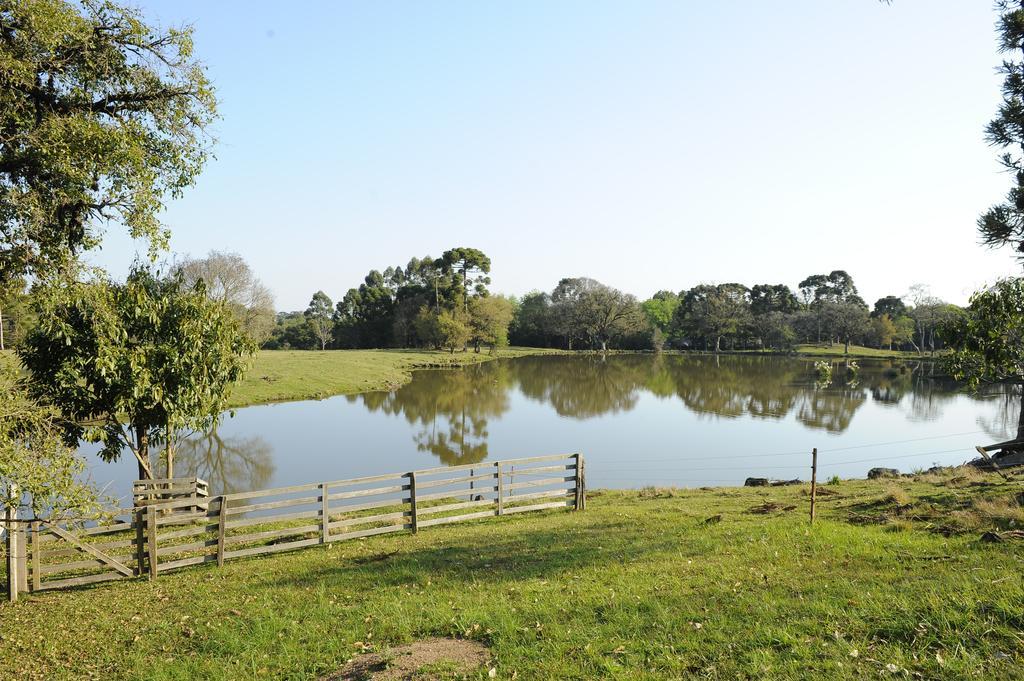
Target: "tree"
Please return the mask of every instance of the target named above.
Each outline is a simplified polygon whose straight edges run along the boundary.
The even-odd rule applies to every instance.
[[[565,338],[567,349],[572,350],[574,341],[583,339],[586,334],[586,323],[583,305],[583,301],[589,290],[601,284],[597,281],[584,277],[576,278],[563,278],[553,290],[551,296],[552,327],[555,333]]]
[[[470,285],[479,297],[487,294],[486,286],[490,284],[489,274],[491,267],[491,261],[483,252],[476,249],[465,247],[458,247],[444,252],[437,264],[442,273],[453,275],[452,288],[458,300],[453,300],[454,303],[462,302],[463,311],[468,313],[468,304]]]
[[[202,280],[209,299],[224,303],[235,315],[244,331],[259,345],[269,338],[275,324],[274,298],[269,289],[257,278],[248,264],[239,254],[211,251],[206,257],[201,259],[186,258],[178,267],[186,286],[191,287]]]
[[[885,315],[889,316],[892,321],[907,314],[907,306],[900,297],[891,295],[879,299],[875,302],[873,310],[871,314],[872,317],[879,317]]]
[[[332,300],[322,291],[317,291],[313,296],[309,305],[304,313],[307,324],[319,342],[322,350],[326,350],[326,345],[332,339],[333,323]]]
[[[793,313],[800,309],[799,300],[789,287],[783,284],[759,284],[750,289],[750,305],[752,314],[756,316],[774,312],[789,314]]]
[[[897,328],[889,314],[885,313],[877,316],[872,316],[870,323],[871,332],[874,342],[879,348],[886,347],[891,350],[893,342],[897,334]],[[879,308],[876,303],[876,310]]]
[[[453,354],[457,348],[465,348],[471,336],[471,330],[468,315],[461,310],[444,310],[436,314],[436,326],[440,346],[448,349]]]
[[[202,285],[186,289],[180,276],[163,278],[146,266],[135,265],[123,285],[98,277],[90,281],[49,281],[37,287],[34,294],[38,323],[17,352],[29,372],[33,397],[47,399],[59,407],[66,422],[65,433],[69,446],[83,439],[102,442],[101,459],[115,461],[126,447],[136,456],[140,478],[156,478],[150,456],[153,445],[165,444],[166,477],[173,477],[173,447],[182,429],[205,430],[215,424],[225,407],[229,388],[243,377],[248,359],[257,349],[223,303],[208,299]]]
[[[32,398],[18,378],[17,371],[12,363],[2,362],[0,366],[0,511],[18,507],[22,502],[22,494],[27,495],[36,518],[42,515],[55,520],[68,516],[80,516],[99,508],[99,493],[85,478],[86,463],[64,440],[57,410]],[[16,496],[10,493],[16,489]]]
[[[508,331],[513,315],[513,305],[508,299],[501,296],[476,297],[471,300],[469,308],[469,321],[471,332],[470,340],[474,345],[475,352],[479,352],[481,344],[491,345],[492,351],[496,346],[508,345]]]
[[[824,317],[826,326],[830,333],[830,337],[834,337],[844,342],[844,353],[849,354],[850,346],[852,339],[864,334],[868,330],[869,317],[867,305],[858,299],[839,302],[827,302],[822,305],[822,313]]]
[[[0,281],[0,351],[19,344],[33,321],[27,293],[25,280],[19,276],[4,283]]]
[[[637,331],[642,327],[644,319],[635,297],[608,286],[598,283],[585,291],[580,302],[580,321],[592,341],[600,345],[602,352],[607,352],[609,341]]]
[[[79,252],[99,245],[98,222],[114,222],[124,225],[132,237],[148,239],[153,253],[167,244],[168,234],[156,217],[167,197],[176,197],[193,184],[208,157],[211,141],[204,130],[215,117],[216,103],[213,88],[193,54],[192,29],[162,29],[147,25],[138,11],[112,2],[48,0],[13,2],[0,3],[0,128],[3,132],[0,147],[0,280],[31,273],[41,277],[73,260]]]
[[[991,247],[1014,246],[1019,258],[1024,258],[1024,66],[1024,61],[1019,55],[1004,59],[1001,70],[1004,76],[1001,105],[996,116],[986,127],[986,140],[993,146],[1003,150],[999,160],[1013,178],[1013,184],[1004,202],[992,207],[978,219],[978,227],[983,243]],[[1014,54],[1024,50],[1024,3],[1019,0],[997,0],[996,7],[1000,14],[998,24],[1000,52]]]
[[[546,292],[532,291],[521,298],[515,309],[515,314],[509,328],[510,342],[514,345],[544,347],[550,347],[552,339],[555,335],[553,314],[550,297]]]
[[[721,338],[736,335],[749,320],[750,314],[749,289],[740,284],[729,283],[717,285],[700,284],[681,295],[682,302],[676,311],[673,323],[673,332],[675,336],[714,342],[713,346],[716,353],[721,351]]]

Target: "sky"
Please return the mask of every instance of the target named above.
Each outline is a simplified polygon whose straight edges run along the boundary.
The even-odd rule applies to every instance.
[[[166,26],[193,25],[197,51],[218,91],[221,118],[214,127],[216,157],[190,189],[161,215],[172,232],[171,258],[217,250],[239,252],[275,294],[278,310],[303,310],[318,289],[337,301],[369,272],[458,246],[478,247],[492,259],[492,290],[510,294],[552,289],[563,276],[587,276],[645,298],[660,289],[681,290],[702,283],[797,283],[807,275],[845,268],[869,302],[925,282],[936,296],[961,305],[984,283],[1021,271],[1009,250],[989,251],[978,244],[977,216],[1004,196],[1010,185],[982,131],[999,104],[1000,75],[992,2],[956,0],[822,0],[699,2],[512,1],[494,2],[207,2],[203,0],[147,0],[137,3],[147,17]],[[147,250],[112,225],[91,261],[122,277],[136,254]]]

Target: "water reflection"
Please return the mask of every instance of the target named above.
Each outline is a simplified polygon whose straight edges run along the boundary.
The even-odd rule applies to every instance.
[[[271,446],[260,436],[241,437],[237,436],[222,436],[215,430],[205,435],[193,435],[183,440],[178,447],[175,459],[175,467],[178,475],[185,477],[195,476],[206,480],[210,485],[212,494],[228,493],[266,488],[275,471]]]
[[[908,421],[928,421],[940,418],[944,404],[958,398],[955,383],[936,374],[933,362],[865,361],[855,368],[841,360],[834,361],[834,381],[824,386],[816,383],[812,360],[750,356],[648,356],[626,355],[607,357],[539,357],[489,363],[460,369],[419,372],[416,380],[394,392],[349,396],[349,402],[362,403],[369,411],[400,415],[419,428],[413,438],[419,450],[433,453],[443,464],[477,463],[488,456],[488,422],[510,410],[510,396],[516,389],[529,400],[548,405],[561,417],[583,420],[633,410],[645,392],[666,400],[677,400],[689,411],[709,418],[782,420],[792,415],[804,428],[836,434],[846,431],[867,400],[905,411]],[[1002,429],[1001,422],[992,426],[993,431]]]

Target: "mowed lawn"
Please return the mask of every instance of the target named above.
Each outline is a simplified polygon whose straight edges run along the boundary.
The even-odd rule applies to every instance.
[[[1020,479],[1008,484],[990,475],[955,471],[948,474],[887,481],[848,481],[823,488],[819,522],[809,527],[807,486],[593,493],[587,511],[526,514],[316,547],[299,552],[186,569],[149,582],[132,580],[63,592],[44,592],[1,606],[0,678],[207,679],[310,679],[336,671],[354,656],[436,636],[467,638],[485,643],[493,660],[469,678],[530,679],[641,679],[1024,678],[1024,541],[980,542],[981,530],[1021,523]]]

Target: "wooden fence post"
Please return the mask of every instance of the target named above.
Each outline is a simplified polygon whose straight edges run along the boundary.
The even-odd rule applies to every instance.
[[[32,526],[32,591],[38,591],[41,587],[41,555],[40,557],[41,543],[40,538],[41,524],[37,519]]]
[[[412,532],[417,534],[418,530],[418,514],[416,494],[416,479],[415,472],[411,472],[407,474],[410,481],[409,487],[410,497],[411,518]]]
[[[145,545],[145,519],[144,508],[140,507],[136,507],[133,512],[135,523],[136,574],[136,576],[142,577],[146,572],[145,567],[146,550]],[[136,504],[140,501],[136,499]]]
[[[584,478],[584,462],[581,454],[577,453],[572,456],[575,461],[575,497],[574,510],[579,511],[584,510],[585,505]]]
[[[218,511],[218,528],[217,551],[217,561],[218,567],[222,567],[224,563],[227,512],[228,504],[226,494],[220,495],[220,505]]]
[[[27,593],[29,591],[28,568],[28,526],[25,522],[17,523],[18,549],[17,559],[18,565],[18,591]]]
[[[813,523],[815,519],[816,511],[816,482],[817,460],[817,448],[812,448],[812,471],[811,482],[810,505],[810,522]]]
[[[500,462],[496,462],[497,485],[497,515],[503,515],[503,476],[502,463]]]
[[[326,483],[321,483],[319,487],[321,496],[321,543],[326,544],[329,540],[329,512],[328,489]]]
[[[158,546],[157,539],[157,513],[152,505],[147,507],[146,513],[147,525],[148,561],[148,575],[151,580],[155,578],[158,574],[158,559],[157,550]]]
[[[10,602],[17,602],[20,581],[18,574],[19,562],[17,556],[19,552],[17,533],[15,529],[17,517],[17,505],[13,508],[8,508],[5,513],[6,543],[7,582],[8,598]],[[11,484],[9,490],[11,499],[19,499],[18,486]]]

